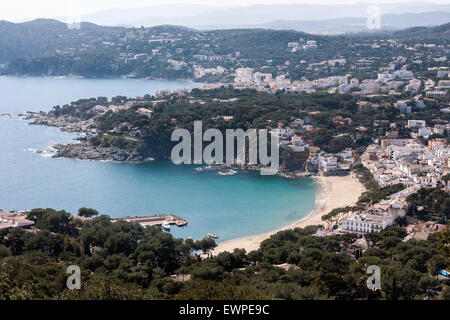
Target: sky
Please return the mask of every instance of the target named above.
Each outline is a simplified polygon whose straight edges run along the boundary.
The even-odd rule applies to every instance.
[[[20,21],[38,18],[50,18],[70,16],[76,16],[113,8],[123,9],[128,8],[148,7],[157,5],[183,3],[188,4],[193,3],[214,6],[244,6],[256,4],[306,3],[323,4],[336,4],[367,3],[397,3],[414,2],[414,0],[37,0],[0,0],[0,20],[15,21]],[[417,0],[421,2],[442,3],[440,4],[450,3],[450,0]]]

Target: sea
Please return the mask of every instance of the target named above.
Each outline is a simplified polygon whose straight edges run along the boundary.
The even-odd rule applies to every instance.
[[[62,105],[78,99],[102,96],[111,97],[119,95],[137,97],[154,93],[158,90],[201,86],[199,83],[179,81],[163,81],[128,79],[83,79],[44,77],[22,77],[0,76],[0,118],[0,210],[26,210],[34,208],[52,208],[76,214],[80,207],[90,207],[112,217],[141,216],[167,213],[179,216],[189,221],[186,227],[172,226],[170,232],[176,237],[202,239],[207,232],[219,235],[218,242],[269,231],[285,226],[308,215],[314,208],[317,186],[314,180],[309,178],[291,179],[275,176],[262,176],[257,172],[242,172],[227,176],[218,175],[216,171],[197,171],[193,165],[175,165],[168,161],[157,161],[139,164],[52,158],[53,152],[51,146],[60,143],[72,143],[78,134],[60,132],[58,128],[31,125],[17,115],[29,111],[47,111],[56,105]]]

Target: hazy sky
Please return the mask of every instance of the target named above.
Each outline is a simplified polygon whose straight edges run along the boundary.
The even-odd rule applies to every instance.
[[[0,0],[0,20],[4,20],[15,21],[27,19],[42,18],[49,18],[65,16],[75,16],[112,8],[120,8],[145,7],[164,4],[185,3],[190,3],[219,6],[242,6],[256,4],[304,3],[325,4],[345,4],[362,2],[367,3],[389,3],[414,2],[414,0],[315,0]],[[421,2],[444,3],[450,3],[450,0],[418,0]]]

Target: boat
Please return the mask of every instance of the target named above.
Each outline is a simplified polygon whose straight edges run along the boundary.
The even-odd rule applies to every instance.
[[[169,216],[166,216],[166,218],[165,222],[169,223],[170,225],[170,223],[174,223],[176,219],[172,216],[171,215],[167,215]]]
[[[175,224],[180,227],[183,226],[187,225],[187,222],[188,221],[184,220],[179,219],[181,220],[176,220]]]
[[[209,166],[205,166],[196,168],[195,170],[200,172],[210,170],[214,167],[210,165]]]
[[[220,171],[217,173],[220,175],[226,176],[230,175],[233,175],[237,173],[238,172],[232,169],[228,169],[230,170],[226,170]]]
[[[166,221],[164,221],[161,226],[162,226],[162,228],[166,230],[170,230],[170,224]]]
[[[203,237],[206,239],[218,239],[219,237],[217,234],[209,233]]]

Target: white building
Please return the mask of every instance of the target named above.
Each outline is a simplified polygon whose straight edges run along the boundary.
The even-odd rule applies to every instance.
[[[408,120],[408,122],[407,126],[410,128],[423,128],[427,125],[426,124],[425,120]]]
[[[320,170],[324,172],[330,172],[337,171],[338,169],[337,161],[337,157],[330,155],[326,155],[324,156],[320,156],[319,159],[319,166],[318,164],[319,170]]]
[[[270,83],[272,80],[272,75],[271,73],[267,73],[255,72],[253,75],[253,81],[258,84],[261,83]]]
[[[413,76],[413,72],[411,71],[405,70],[404,69],[400,70],[394,71],[393,75],[397,78],[404,78],[402,79],[408,78],[412,78]]]
[[[235,80],[234,78],[235,83],[251,83],[253,78],[253,73],[254,69],[250,68],[237,68],[235,72]]]
[[[293,136],[294,132],[294,130],[290,128],[289,128],[277,127],[279,128],[271,129],[271,134],[279,137],[280,138],[290,138]]]
[[[378,74],[377,78],[379,81],[386,82],[395,78],[393,74],[387,73],[382,73]]]
[[[365,213],[360,213],[362,214],[351,215],[343,219],[341,224],[341,228],[345,231],[363,234],[373,232],[378,232],[393,224],[393,219],[390,215],[386,214],[376,215]]]
[[[447,95],[447,91],[445,90],[437,90],[435,91],[427,91],[426,94],[427,97],[435,98],[444,97]]]
[[[309,145],[305,143],[301,137],[297,136],[293,136],[291,139],[291,143],[290,148],[295,152],[302,152],[309,148]]]

